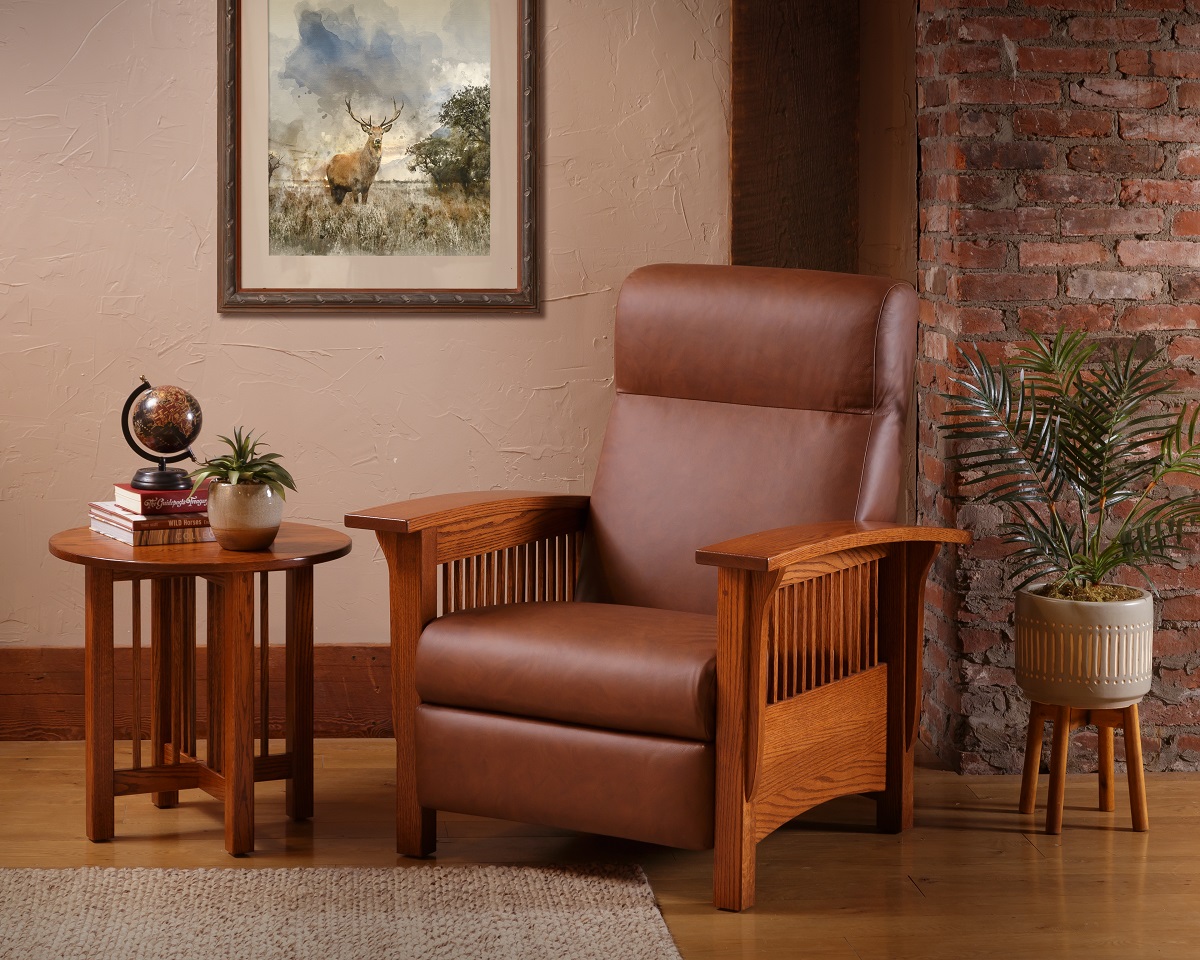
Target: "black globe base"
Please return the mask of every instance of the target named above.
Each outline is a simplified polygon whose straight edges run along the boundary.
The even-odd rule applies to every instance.
[[[137,470],[131,481],[131,486],[137,489],[148,490],[173,491],[190,490],[192,486],[192,481],[185,470],[161,466],[142,468]]]

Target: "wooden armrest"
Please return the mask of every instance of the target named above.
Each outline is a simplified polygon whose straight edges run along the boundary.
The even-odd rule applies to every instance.
[[[967,543],[971,538],[968,532],[952,528],[929,527],[880,522],[837,521],[779,528],[736,538],[702,548],[696,552],[696,563],[764,572],[777,570],[795,563],[814,559],[845,550],[870,546],[904,542]]]
[[[347,527],[398,533],[409,533],[425,529],[475,524],[515,514],[536,513],[551,510],[584,510],[590,498],[580,495],[554,494],[532,491],[480,491],[431,496],[359,510],[345,515],[344,522]]]

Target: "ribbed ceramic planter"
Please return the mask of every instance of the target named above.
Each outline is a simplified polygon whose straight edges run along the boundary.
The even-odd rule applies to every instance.
[[[225,549],[239,551],[250,551],[266,549],[273,542],[281,525],[283,499],[267,485],[254,483],[234,484],[213,481],[209,489],[208,508],[209,522],[217,542]]]
[[[1042,703],[1093,709],[1119,709],[1138,702],[1151,688],[1154,598],[1145,590],[1137,600],[1096,602],[1051,599],[1026,591],[1018,591],[1016,598],[1016,680],[1029,699]]]

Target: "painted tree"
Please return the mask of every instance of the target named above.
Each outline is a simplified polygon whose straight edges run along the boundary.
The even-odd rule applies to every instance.
[[[432,134],[409,148],[410,170],[419,170],[431,178],[440,191],[457,184],[467,193],[478,193],[487,189],[490,181],[490,85],[462,87],[444,103],[437,115],[442,126]]]

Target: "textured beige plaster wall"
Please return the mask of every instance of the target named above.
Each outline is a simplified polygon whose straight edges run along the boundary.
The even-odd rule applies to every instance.
[[[46,539],[58,529],[86,523],[86,506],[139,465],[120,437],[119,410],[139,375],[184,386],[200,398],[206,416],[200,451],[238,423],[265,430],[273,447],[286,455],[301,489],[288,499],[286,517],[338,527],[345,510],[432,492],[510,487],[589,491],[611,396],[613,307],[621,281],[634,267],[653,261],[727,260],[728,3],[718,0],[542,0],[541,38],[542,316],[515,319],[406,317],[333,319],[285,314],[247,318],[216,314],[216,4],[211,0],[0,1],[0,512],[0,645],[82,645],[82,570],[48,556]],[[372,536],[356,533],[352,555],[317,572],[317,642],[383,642],[386,630],[384,566]]]

